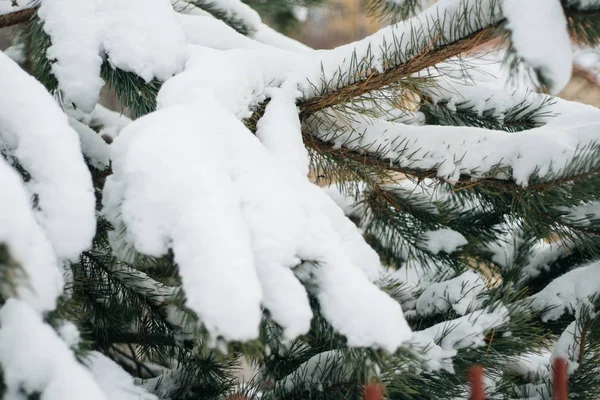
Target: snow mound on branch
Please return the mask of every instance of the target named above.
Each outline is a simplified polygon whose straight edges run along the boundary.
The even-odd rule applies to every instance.
[[[112,66],[135,73],[148,82],[154,78],[166,80],[183,69],[185,58],[185,36],[176,19],[169,0],[132,0],[123,2],[118,0],[89,1],[67,0],[43,0],[38,13],[44,24],[44,29],[51,39],[52,44],[48,50],[48,58],[56,61],[52,66],[52,70],[66,99],[85,112],[91,112],[98,100],[99,93],[104,83],[99,76],[102,63],[101,51],[106,53]]]
[[[544,310],[542,317],[542,321],[556,320],[562,316],[566,311],[574,313],[584,305],[592,306],[590,299],[600,291],[600,262],[595,262],[591,264],[577,268],[555,279],[542,290],[534,295],[531,307],[536,310]]]
[[[296,104],[295,103],[295,98],[300,97],[300,93],[295,90],[290,94],[285,93],[284,89],[276,88],[271,88],[267,93],[270,99],[263,116],[258,122],[256,135],[267,149],[279,160],[283,163],[287,163],[293,168],[299,171],[302,175],[307,176],[309,172],[309,155],[302,141],[301,125]]]
[[[474,127],[442,126],[414,126],[362,116],[355,114],[341,125],[313,130],[318,137],[339,146],[361,152],[369,151],[376,152],[380,157],[398,165],[427,170],[437,167],[437,175],[451,182],[457,181],[462,174],[478,177],[491,175],[499,179],[514,178],[519,185],[526,185],[534,172],[540,179],[552,174],[560,174],[583,148],[597,141],[600,124],[600,111],[594,107],[557,99],[551,110],[557,114],[554,118],[549,118],[547,124],[517,134]],[[327,117],[317,115],[314,119]],[[506,172],[512,172],[510,177]]]
[[[53,309],[56,304],[56,299],[62,291],[63,283],[62,275],[52,248],[42,230],[36,222],[29,204],[29,197],[18,174],[8,166],[4,160],[0,158],[0,209],[0,243],[8,246],[9,255],[21,265],[26,275],[23,282],[14,282],[17,286],[17,295],[37,310],[44,311]]]
[[[43,322],[41,317],[24,302],[16,299],[8,299],[0,310],[0,365],[3,371],[4,382],[7,387],[7,398],[23,398],[18,394],[22,389],[28,394],[41,393],[43,399],[54,400],[107,400],[108,398],[95,382],[91,373],[76,360],[72,352],[51,327]]]
[[[23,168],[31,175],[31,179],[26,185],[31,195],[36,194],[39,198],[39,208],[35,213],[40,224],[44,229],[58,257],[72,259],[78,257],[81,251],[89,247],[95,232],[95,200],[90,174],[83,159],[78,135],[69,125],[67,117],[44,87],[0,51],[0,93],[10,93],[10,96],[0,96],[0,137],[8,147],[10,153],[16,157]],[[32,110],[36,112],[35,118],[30,117]]]
[[[248,130],[208,92],[202,98],[199,91],[193,103],[167,107],[128,125],[112,145],[114,175],[108,178],[103,195],[105,215],[125,237],[121,239],[134,245],[138,251],[155,256],[164,255],[169,247],[173,248],[181,273],[188,306],[196,312],[209,331],[230,340],[248,340],[256,337],[261,316],[260,303],[269,310],[274,320],[284,328],[286,336],[292,338],[308,330],[312,314],[304,287],[294,275],[292,268],[304,260],[313,261],[318,296],[324,314],[336,330],[347,336],[350,345],[381,347],[392,351],[411,335],[399,305],[371,282],[378,278],[380,264],[377,254],[366,244],[353,224],[324,192],[295,170],[275,159]]]
[[[573,51],[571,45],[571,40],[567,28],[567,22],[560,0],[529,0],[524,2],[520,0],[503,0],[503,12],[508,22],[507,27],[511,32],[511,41],[518,55],[536,70],[540,72],[543,78],[548,81],[552,94],[557,94],[567,85],[571,77],[573,61]]]
[[[467,244],[468,242],[464,236],[458,232],[448,228],[425,232],[422,236],[419,243],[419,247],[427,250],[434,254],[439,254],[441,251],[449,254],[455,252],[458,248]]]
[[[460,349],[481,347],[485,345],[485,334],[490,330],[509,322],[509,312],[505,307],[501,306],[492,311],[480,310],[450,321],[443,322],[421,331],[415,331],[410,343],[424,351],[424,360],[426,368],[431,371],[445,370],[452,373],[454,372],[452,360],[456,353]]]
[[[107,399],[114,400],[156,400],[157,397],[147,392],[141,387],[134,384],[133,378],[116,363],[112,360],[97,351],[93,351],[86,359],[85,362],[91,371],[97,383],[105,393]]]
[[[445,281],[428,285],[417,301],[416,306],[416,310],[417,314],[426,316],[436,313],[446,312],[452,309],[460,315],[466,314],[469,310],[473,310],[481,305],[477,298],[486,288],[484,279],[478,274],[473,271],[468,271],[455,278]]]

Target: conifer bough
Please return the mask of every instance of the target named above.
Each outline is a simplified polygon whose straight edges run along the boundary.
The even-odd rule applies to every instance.
[[[5,398],[86,399],[341,399],[416,399],[469,398],[468,369],[482,364],[486,395],[513,399],[552,398],[552,362],[565,359],[572,396],[594,393],[600,384],[596,354],[600,349],[600,173],[600,110],[553,97],[570,80],[574,46],[597,46],[600,37],[599,0],[442,0],[429,7],[416,0],[367,0],[366,8],[399,21],[364,39],[332,50],[315,51],[270,29],[253,9],[236,0],[189,1],[143,0],[43,0],[28,5],[0,0],[0,27],[25,22],[13,45],[0,54],[0,394]],[[121,108],[112,111],[97,103],[105,85],[117,95]],[[505,46],[483,57],[471,51],[498,36]],[[255,377],[240,382],[235,373],[241,359],[252,363]],[[311,183],[309,175],[332,184],[322,188]]]

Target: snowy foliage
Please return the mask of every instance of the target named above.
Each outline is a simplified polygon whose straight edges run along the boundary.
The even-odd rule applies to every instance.
[[[585,16],[600,11],[598,1],[575,1],[441,0],[425,9],[425,2],[406,0],[369,1],[371,8],[407,18],[361,40],[330,50],[315,51],[270,29],[252,8],[238,0],[95,0],[43,0],[29,4],[0,0],[0,17],[37,7],[21,38],[0,56],[0,392],[7,398],[88,399],[223,398],[234,389],[232,353],[246,350],[260,365],[260,393],[266,399],[329,396],[327,390],[355,388],[374,378],[389,383],[391,398],[410,387],[421,387],[425,398],[438,398],[435,385],[472,362],[489,362],[488,390],[514,393],[544,386],[551,358],[567,357],[572,375],[597,373],[589,353],[600,350],[600,335],[592,335],[599,301],[600,241],[600,110],[535,92],[559,93],[571,78],[573,55],[570,34],[586,29],[587,40],[600,32]],[[452,58],[501,32],[509,44],[494,56],[506,60],[488,67],[478,57]],[[98,103],[105,86],[118,95],[121,108],[113,111]],[[447,398],[464,398],[464,382],[457,378]],[[510,373],[528,380],[517,389]],[[313,180],[334,183],[322,190]]]

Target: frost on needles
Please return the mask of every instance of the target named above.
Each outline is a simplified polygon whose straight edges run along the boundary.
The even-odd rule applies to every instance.
[[[313,50],[269,28],[255,10],[238,0],[20,1],[0,0],[0,27],[20,24],[12,45],[0,55],[0,394],[6,399],[224,399],[234,394],[263,399],[361,399],[366,384],[377,380],[389,399],[469,398],[465,371],[471,364],[484,364],[489,398],[551,399],[551,359],[567,357],[573,396],[597,392],[600,342],[598,265],[600,253],[600,110],[552,97],[567,85],[580,48],[600,45],[600,0],[551,0],[523,2],[503,0],[364,0],[365,10],[395,23],[366,38],[331,50]],[[118,96],[120,107],[111,111],[97,102],[104,87]],[[236,369],[242,359],[252,365],[254,377],[248,381],[237,380]],[[472,49],[497,38],[498,48],[484,55]]]

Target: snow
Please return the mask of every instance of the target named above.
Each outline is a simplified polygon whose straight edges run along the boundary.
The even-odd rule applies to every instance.
[[[104,212],[119,232],[119,227],[126,227],[126,240],[132,243],[139,252],[154,256],[164,255],[172,245],[183,282],[187,305],[196,312],[209,331],[232,340],[247,340],[256,336],[261,315],[259,306],[261,290],[253,265],[248,231],[243,223],[236,192],[227,173],[226,159],[219,157],[227,151],[219,137],[228,125],[211,127],[210,103],[209,112],[187,105],[161,110],[139,119],[125,127],[112,146],[113,174],[107,179],[103,195]]]
[[[43,311],[53,309],[56,304],[56,299],[62,290],[63,281],[57,260],[50,243],[37,223],[29,204],[29,196],[22,183],[20,176],[0,157],[0,185],[3,189],[0,193],[0,242],[8,246],[10,257],[18,261],[24,270],[26,276],[22,277],[22,281],[15,279],[18,297],[22,299],[37,310]],[[14,276],[19,277],[18,270]]]
[[[552,362],[558,358],[564,358],[567,362],[567,372],[570,376],[579,366],[578,361],[581,349],[580,347],[582,331],[581,327],[576,320],[571,322],[561,334],[553,350],[550,360]]]
[[[351,365],[345,360],[342,352],[335,350],[321,352],[313,356],[305,362],[298,366],[295,371],[278,382],[278,386],[282,387],[285,392],[289,393],[295,390],[309,390],[315,388],[322,388],[348,381],[352,376],[354,371]],[[337,368],[344,364],[348,366],[344,368]]]
[[[257,27],[257,30],[250,36],[258,42],[281,49],[288,50],[295,52],[305,53],[309,53],[313,51],[313,49],[276,31],[267,25],[263,23]]]
[[[225,52],[199,46],[188,45],[189,56],[185,66],[185,71],[165,83],[161,89],[157,98],[158,109],[179,104],[190,103],[203,96],[206,91],[210,91],[227,110],[240,118],[250,117],[252,114],[250,106],[263,98],[265,85],[264,77],[259,65],[252,59],[248,60],[246,52],[234,51]],[[238,65],[245,65],[244,70],[240,69]],[[211,62],[207,63],[208,58]]]
[[[133,378],[116,363],[99,352],[94,351],[86,358],[85,362],[91,371],[97,383],[103,391],[107,399],[116,400],[156,400],[157,397],[149,393],[144,389],[134,384]]]
[[[239,33],[227,25],[222,21],[206,15],[193,15],[176,13],[176,18],[180,27],[186,36],[186,40],[188,44],[205,46],[213,49],[226,50],[236,48],[260,48],[261,44]]]
[[[34,7],[38,2],[35,0],[19,0],[15,2],[14,0],[0,0],[0,15],[11,13],[15,12]]]
[[[288,164],[303,175],[307,177],[309,170],[309,156],[302,140],[301,125],[295,100],[301,94],[294,89],[288,88],[271,88],[265,93],[270,99],[263,116],[258,122],[256,135],[268,151],[269,150],[280,162]]]
[[[36,216],[53,246],[57,256],[62,259],[76,259],[81,251],[89,247],[95,232],[95,199],[90,174],[82,157],[78,134],[69,126],[67,118],[52,97],[39,82],[25,72],[15,63],[0,52],[0,93],[11,93],[11,96],[0,96],[0,137],[8,146],[9,150],[30,174],[32,178],[26,185],[31,194],[35,193],[39,195],[39,207],[36,211]],[[36,114],[34,119],[30,116],[33,110]]]
[[[96,32],[99,23],[94,16],[98,1],[60,0],[44,0],[38,10],[38,16],[44,23],[44,31],[50,36],[52,44],[48,49],[47,56],[49,60],[56,60],[52,65],[52,72],[58,81],[58,89],[64,93],[65,101],[72,102],[84,111],[90,112],[98,100],[100,90],[105,82],[99,77],[102,61],[99,53],[102,44]]]
[[[100,128],[98,135],[101,137],[107,137],[114,140],[123,128],[131,122],[131,119],[121,113],[110,110],[98,103],[91,113],[84,116],[82,122],[93,128]]]
[[[552,109],[558,115],[548,121],[545,125],[516,134],[473,127],[437,126],[414,126],[369,118],[364,116],[354,115],[351,121],[344,121],[344,128],[340,125],[333,128],[319,129],[314,133],[323,140],[333,142],[336,146],[348,148],[360,152],[376,150],[381,157],[397,165],[418,169],[437,168],[437,176],[451,183],[457,181],[461,174],[467,174],[474,177],[491,176],[502,179],[514,178],[519,185],[526,185],[534,172],[540,177],[563,171],[573,157],[585,146],[597,140],[597,133],[600,126],[600,110],[586,105],[557,100]],[[509,168],[512,173],[509,177]]]
[[[228,18],[241,20],[251,31],[255,31],[262,22],[258,13],[249,6],[245,4],[240,0],[211,0],[211,6],[215,7],[226,14]]]
[[[71,126],[79,135],[82,151],[93,167],[103,171],[108,168],[110,164],[109,155],[109,150],[108,145],[99,134],[86,125],[69,116],[69,123]]]
[[[486,290],[485,281],[480,275],[473,271],[468,271],[452,279],[428,285],[416,302],[416,311],[418,315],[427,316],[433,314],[446,312],[452,309],[459,315],[464,315],[468,312],[481,307],[481,301],[477,298]]]
[[[424,351],[424,360],[426,368],[431,371],[445,370],[454,373],[451,357],[455,356],[457,350],[461,349],[481,347],[485,345],[485,333],[508,322],[508,311],[505,307],[501,306],[492,311],[480,310],[450,321],[442,322],[424,330],[414,332],[413,337],[410,344]]]
[[[438,229],[439,230],[425,232],[420,239],[418,246],[434,254],[439,254],[441,251],[449,254],[457,251],[459,247],[466,245],[468,242],[464,236],[458,232],[448,228]]]
[[[543,271],[548,271],[552,263],[564,256],[570,251],[570,246],[565,243],[548,243],[543,240],[541,240],[533,246],[531,250],[531,256],[528,258],[527,265],[520,271],[524,279],[535,278]]]
[[[134,72],[148,82],[154,78],[166,80],[182,69],[185,61],[185,35],[178,25],[169,0],[135,0],[124,2],[116,0],[95,1],[57,0],[44,0],[38,12],[40,18],[44,23],[44,29],[50,36],[52,44],[48,50],[48,58],[57,61],[52,64],[52,71],[59,83],[59,88],[64,94],[66,100],[72,102],[85,112],[91,112],[98,100],[99,93],[104,83],[99,76],[102,63],[101,51],[106,52],[111,66]]]
[[[35,313],[24,301],[9,298],[0,310],[0,365],[3,371],[3,376],[7,389],[6,398],[15,398],[22,389],[26,394],[42,393],[42,399],[53,400],[104,400],[108,398],[97,385],[89,371],[77,361],[68,347],[59,337],[50,326],[43,322],[41,316]]]
[[[63,320],[60,325],[56,328],[58,334],[68,347],[75,348],[80,342],[80,334],[75,324],[67,320]]]
[[[541,378],[548,378],[550,374],[550,364],[551,366],[550,358],[552,354],[549,350],[542,350],[538,353],[526,353],[515,358],[508,362],[508,366],[512,372],[520,375],[524,379],[529,381],[538,380]]]
[[[600,291],[600,262],[596,262],[582,266],[570,271],[555,279],[539,292],[534,295],[531,307],[535,310],[544,311],[542,315],[542,321],[548,321],[557,320],[567,311],[573,313],[586,305],[591,305],[590,298]]]
[[[196,311],[209,331],[229,339],[247,340],[257,336],[261,302],[276,322],[282,326],[287,337],[292,338],[307,331],[312,315],[304,288],[291,269],[303,260],[316,261],[318,265],[313,267],[323,313],[335,329],[346,335],[350,346],[373,346],[392,351],[411,335],[398,304],[372,283],[379,275],[378,255],[366,244],[354,225],[322,190],[310,183],[307,178],[275,157],[232,114],[240,107],[229,102],[230,97],[218,92],[213,97],[211,82],[198,74],[199,84],[188,105],[175,95],[169,98],[177,101],[175,105],[168,100],[177,77],[167,83],[159,95],[161,110],[134,122],[126,127],[112,145],[113,175],[107,181],[104,193],[104,212],[117,229],[125,232],[125,242],[132,243],[138,251],[155,256],[164,254],[171,245],[180,268],[189,307]]]
[[[182,70],[185,62],[185,47],[186,41],[184,32],[180,28],[169,0],[104,0],[98,3],[98,8],[96,12],[96,20],[99,27],[98,36],[112,66],[128,71],[134,72],[148,82],[155,78],[164,81]]]
[[[570,82],[573,62],[573,54],[570,37],[567,28],[567,22],[560,0],[530,0],[526,2],[518,0],[504,0],[502,8],[507,21],[507,27],[511,32],[511,41],[518,55],[536,70],[540,71],[543,77],[549,81],[550,90],[552,94],[557,94]],[[533,14],[536,18],[530,18]]]

